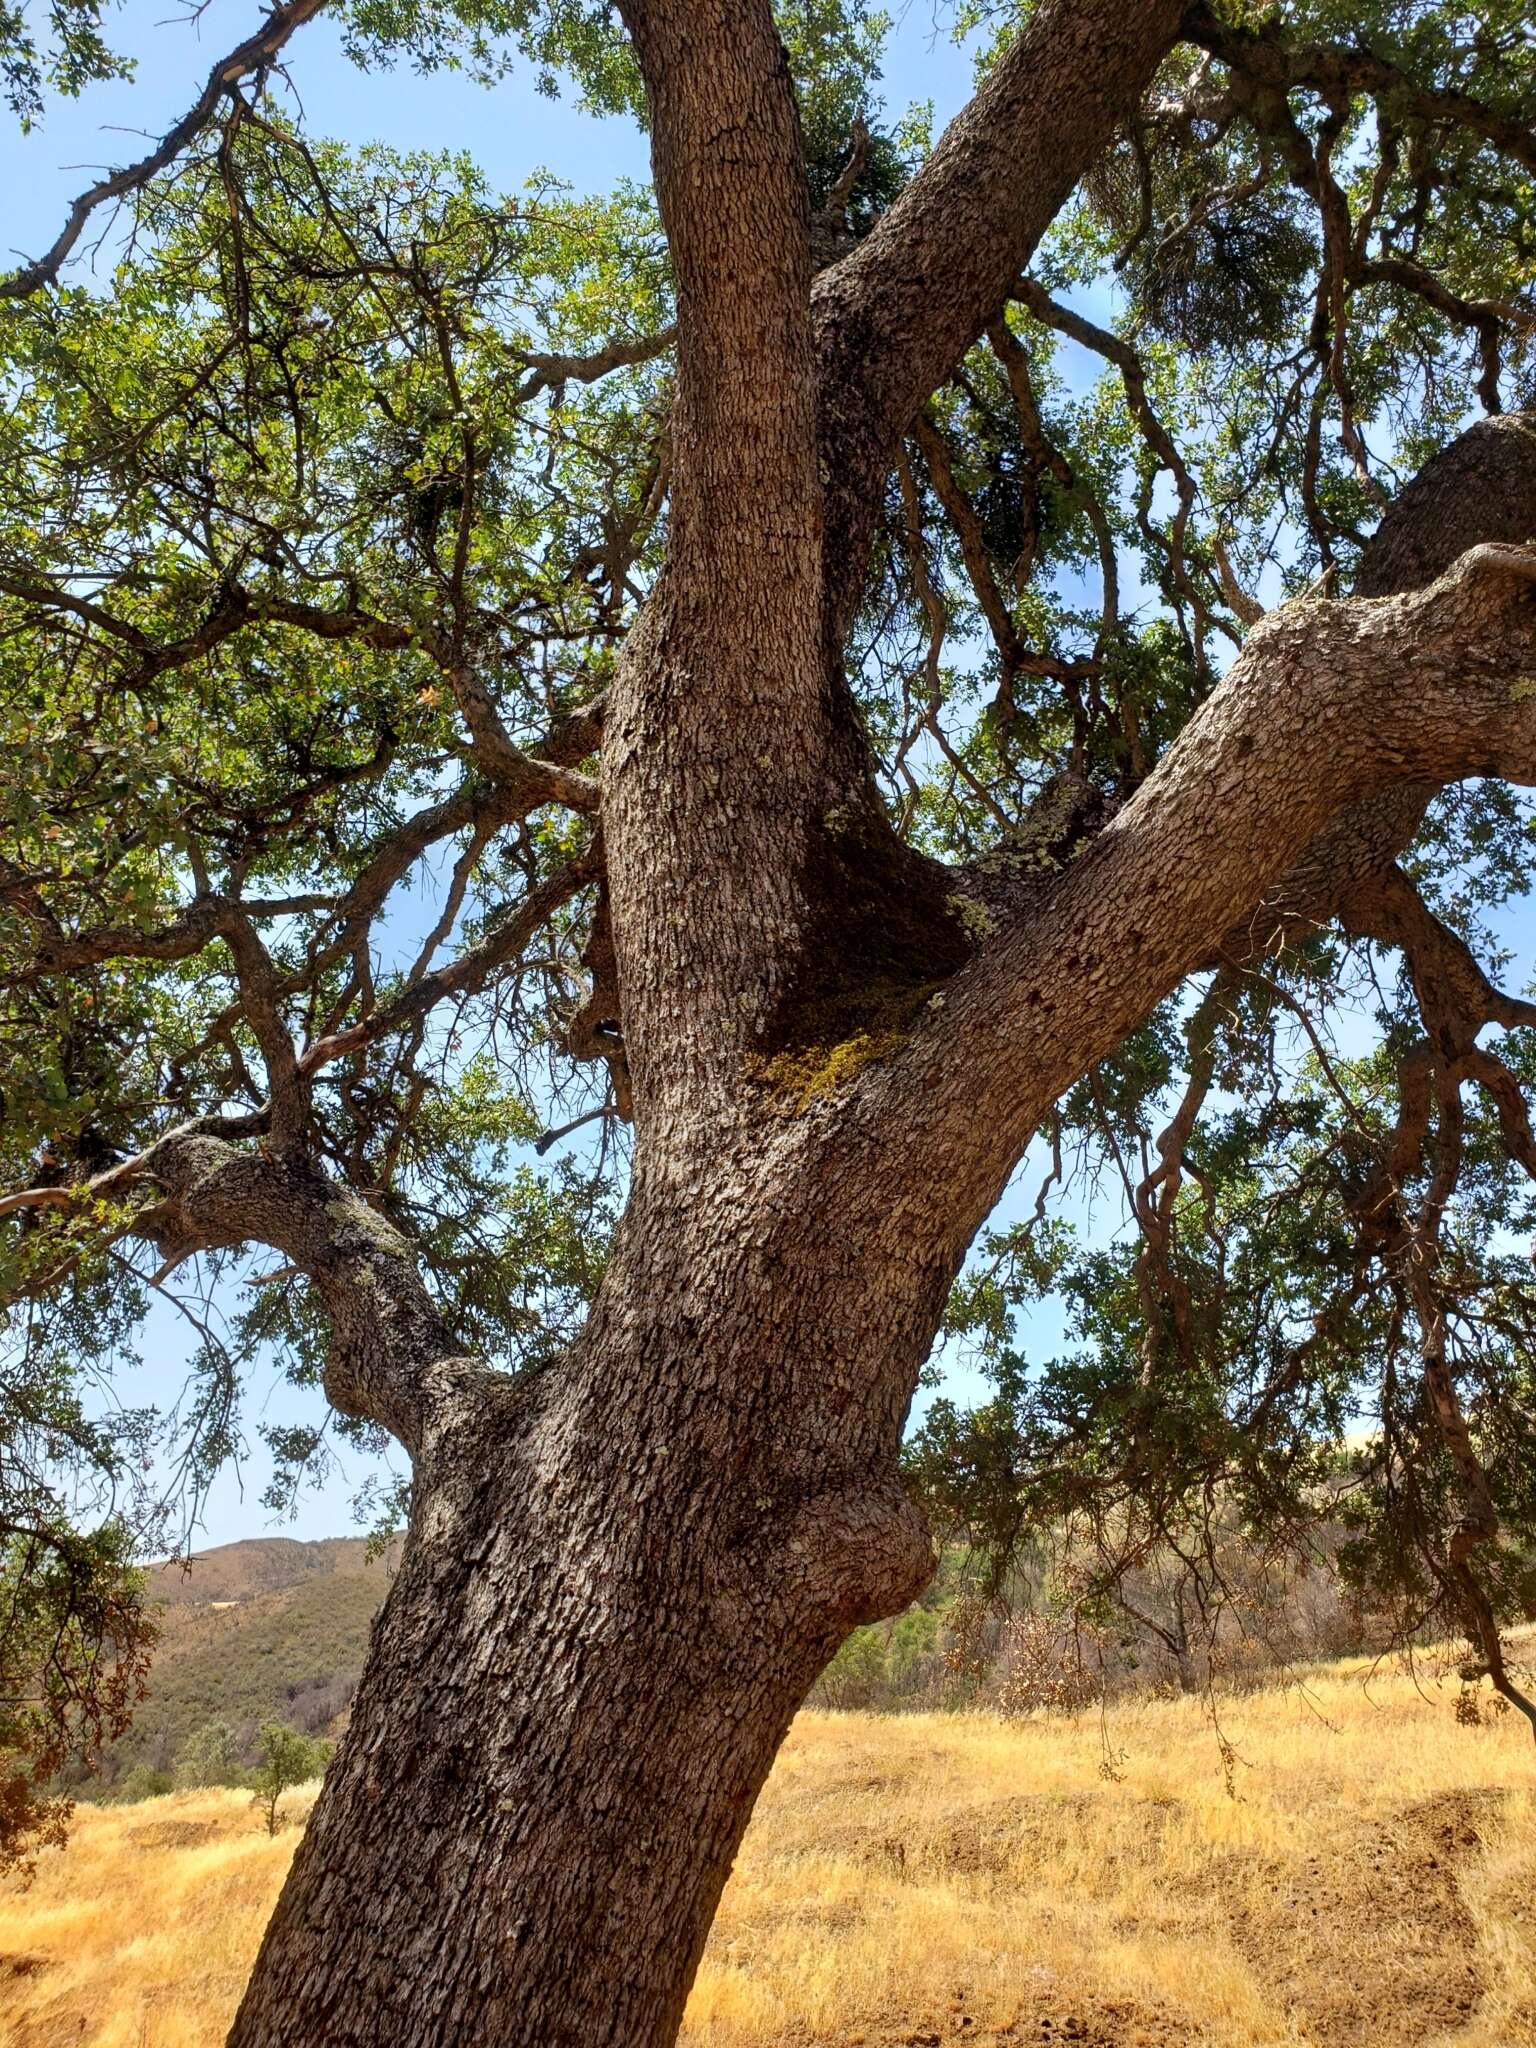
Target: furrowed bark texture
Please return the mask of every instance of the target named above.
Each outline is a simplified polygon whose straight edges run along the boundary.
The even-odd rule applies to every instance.
[[[486,1378],[429,1430],[416,1462],[416,1504],[403,1566],[378,1624],[350,1729],[299,1851],[231,2041],[254,2044],[650,2044],[670,2041],[739,1835],[795,1705],[849,1626],[905,1605],[932,1569],[927,1534],[895,1481],[895,1457],[906,1399],[949,1285],[948,1268],[914,1258],[892,1232],[881,1245],[843,1241],[836,1219],[853,1198],[812,1128],[787,1119],[763,1142],[719,1158],[707,1189],[638,1189],[600,1306],[572,1361],[516,1386]]]
[[[414,1452],[415,1505],[401,1569],[380,1617],[350,1727],[298,1852],[230,2040],[238,2048],[662,2048],[673,2039],[712,1914],[755,1797],[795,1707],[850,1625],[900,1610],[932,1568],[928,1541],[896,1478],[905,1409],[965,1249],[1049,1104],[1257,906],[1344,814],[1465,773],[1536,775],[1532,559],[1520,546],[1424,562],[1429,588],[1377,602],[1294,606],[1258,626],[1231,674],[1140,792],[1054,883],[1019,891],[986,937],[952,911],[955,879],[897,848],[872,790],[839,660],[885,474],[907,420],[999,309],[1040,234],[1171,45],[1180,9],[1161,0],[1044,0],[977,100],[875,234],[811,286],[809,212],[787,68],[763,0],[627,0],[625,16],[649,89],[656,182],[678,282],[678,366],[668,560],[604,704],[602,806],[609,919],[637,1141],[630,1202],[590,1325],[561,1362],[516,1382],[454,1357],[405,1262],[350,1209],[317,1237],[292,1223],[275,1163],[259,1226],[325,1289],[337,1324],[336,1396],[393,1427]],[[815,1042],[808,1020],[897,972],[919,992],[885,1056],[803,1091],[774,1083],[773,1058]],[[287,1188],[311,1223],[328,1204]]]
[[[739,1050],[764,1023],[799,947],[806,823],[827,797],[827,720],[819,628],[821,528],[810,313],[809,204],[788,67],[768,9],[749,0],[719,0],[705,22],[669,0],[633,0],[626,17],[651,95],[654,176],[678,283],[678,348],[668,562],[619,668],[604,731],[604,818],[614,930],[639,1131],[720,1114]]]

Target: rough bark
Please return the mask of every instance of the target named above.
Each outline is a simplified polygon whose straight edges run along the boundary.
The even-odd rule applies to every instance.
[[[820,642],[821,491],[817,468],[810,296],[809,209],[789,70],[768,9],[749,0],[722,0],[706,34],[684,8],[636,0],[626,14],[651,97],[655,181],[678,283],[678,347],[668,563],[620,662],[604,733],[604,810],[612,915],[639,1135],[721,1115],[729,1095],[721,1080],[769,1014],[797,955],[805,922],[802,879],[811,817],[829,801],[827,708]]]
[[[854,1243],[836,1229],[850,1195],[816,1128],[786,1119],[764,1139],[718,1160],[708,1187],[639,1186],[594,1320],[569,1361],[518,1384],[481,1375],[434,1415],[416,1460],[415,1506],[403,1566],[378,1624],[350,1729],[295,1862],[230,2041],[241,2048],[311,2043],[571,2048],[670,2042],[737,1840],[792,1712],[848,1627],[904,1605],[932,1568],[926,1532],[895,1481],[895,1455],[908,1393],[950,1281],[948,1267],[905,1250],[897,1226]]]
[[[1488,772],[1536,777],[1536,706],[1518,685],[1536,666],[1531,554],[1486,548],[1407,599],[1292,608],[1258,628],[1230,677],[1142,791],[1047,893],[926,1004],[903,1051],[868,1068],[841,1096],[788,1107],[736,1075],[729,1115],[646,1117],[622,1240],[588,1332],[563,1364],[522,1384],[465,1372],[426,1404],[407,1559],[378,1629],[356,1715],[278,1909],[231,2040],[235,2044],[664,2043],[670,2040],[741,1830],[793,1707],[849,1625],[900,1607],[926,1576],[928,1547],[895,1477],[902,1417],[958,1262],[1044,1106],[1130,1027],[1336,812],[1406,778]],[[723,1093],[725,1072],[707,1047],[696,1066]],[[677,1102],[675,1076],[646,1084]]]

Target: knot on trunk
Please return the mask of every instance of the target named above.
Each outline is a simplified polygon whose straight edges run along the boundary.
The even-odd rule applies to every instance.
[[[894,1474],[877,1478],[864,1477],[799,1500],[784,1519],[750,1545],[743,1561],[759,1580],[743,1590],[765,1594],[775,1625],[835,1647],[851,1628],[899,1614],[919,1595],[932,1576],[937,1558],[927,1521]]]

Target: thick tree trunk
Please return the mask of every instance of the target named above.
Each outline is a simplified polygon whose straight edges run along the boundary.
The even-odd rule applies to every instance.
[[[734,1637],[704,1572],[683,1592],[665,1587],[621,1544],[544,1556],[523,1530],[529,1475],[514,1455],[482,1473],[471,1523],[437,1493],[425,1494],[406,1561],[379,1625],[352,1721],[269,1932],[231,2041],[241,2048],[437,2048],[587,2048],[670,2043],[739,1837],[790,1717],[818,1666],[809,1640]]]
[[[786,1120],[781,1139],[714,1168],[683,1203],[639,1186],[592,1328],[567,1363],[517,1383],[485,1375],[423,1439],[406,1557],[377,1627],[350,1729],[329,1773],[230,2038],[234,2048],[599,2048],[658,2048],[671,2041],[736,1846],[791,1716],[850,1625],[900,1610],[932,1569],[928,1535],[895,1479],[904,1404],[950,1277],[867,1237],[857,1257],[824,1225],[837,1173],[813,1162],[804,1127]]]

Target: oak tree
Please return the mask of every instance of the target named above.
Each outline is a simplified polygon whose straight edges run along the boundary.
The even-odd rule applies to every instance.
[[[1272,1531],[1335,1504],[1344,1447],[1358,1570],[1420,1626],[1461,1627],[1489,1684],[1532,1713],[1503,1641],[1534,1525],[1529,1002],[1500,986],[1487,921],[1527,878],[1521,785],[1536,780],[1536,62],[1519,0],[1044,0],[994,17],[974,99],[937,141],[878,106],[879,22],[821,0],[622,0],[617,12],[529,0],[354,0],[343,21],[360,58],[536,66],[649,133],[655,187],[591,201],[544,182],[502,199],[466,159],[348,151],[307,134],[274,87],[322,0],[281,0],[154,149],[83,192],[53,246],[4,280],[0,636],[7,769],[0,888],[7,1285],[22,1389],[72,1359],[127,1349],[145,1297],[195,1274],[241,1303],[227,1330],[200,1318],[193,1476],[228,1449],[239,1383],[270,1358],[410,1459],[409,1535],[354,1708],[234,2022],[235,2046],[669,2043],[751,1805],[797,1704],[853,1626],[901,1611],[929,1578],[933,1545],[898,1466],[908,1404],[945,1319],[987,1343],[1000,1378],[998,1526],[1102,1503],[1174,1534],[1214,1487]],[[46,44],[3,15],[16,105],[112,65],[91,9],[60,7]],[[1122,1179],[1136,1240],[1072,1248],[1048,1214],[1058,1181],[1103,1167]],[[1074,1301],[1083,1348],[1039,1372],[1017,1362],[1014,1310],[1052,1289]],[[956,1276],[1027,1154],[1046,1185]],[[318,1450],[298,1428],[275,1443],[295,1472]],[[78,266],[105,228],[110,289]]]

